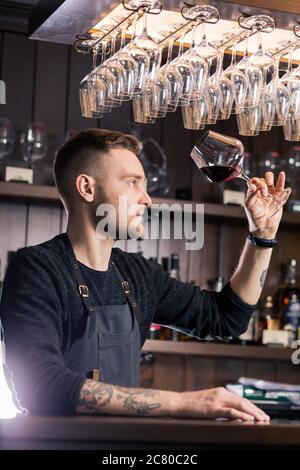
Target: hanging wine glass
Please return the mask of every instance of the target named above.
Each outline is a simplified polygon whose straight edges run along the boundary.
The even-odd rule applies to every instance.
[[[148,11],[156,7],[160,2],[153,0],[130,0],[129,5],[134,8],[137,8],[138,6],[144,10],[144,14],[142,17],[142,30],[140,34],[135,37],[133,41],[135,45],[144,50],[148,55],[150,63],[149,66],[149,74],[151,79],[154,79],[161,62],[161,49],[159,46],[157,41],[153,38],[152,38],[148,32],[147,25],[147,11]]]
[[[273,121],[271,126],[280,126],[284,125],[287,119],[289,109],[290,105],[290,93],[287,87],[280,81],[279,76],[279,71],[280,57],[276,58],[275,72],[273,80],[269,83],[268,88],[269,92],[275,96],[275,112]]]
[[[83,117],[90,118],[101,118],[102,114],[99,112],[94,110],[93,101],[95,98],[92,94],[91,85],[93,74],[96,69],[97,65],[97,59],[99,48],[98,44],[93,47],[93,60],[92,69],[90,73],[88,74],[81,80],[79,90],[79,100],[81,109],[81,113]],[[103,82],[98,83],[97,95],[100,95],[104,92],[105,86]],[[108,112],[111,108],[108,110],[102,109],[102,113],[104,112]]]
[[[90,108],[92,112],[92,117],[100,117],[102,113],[107,113],[111,111],[113,104],[117,105],[117,102],[113,102],[110,98],[110,92],[112,85],[113,77],[107,68],[102,68],[103,63],[105,60],[107,52],[107,41],[103,41],[102,44],[101,62],[99,66],[93,69],[92,73],[88,75],[87,81],[88,99],[89,97]],[[94,60],[94,65],[96,62],[96,57]]]
[[[172,62],[172,55],[173,49],[174,39],[170,39],[168,45],[168,54],[166,64],[159,69],[158,75],[166,80],[167,80],[167,85],[169,89],[168,94],[167,112],[175,112],[177,108],[179,100],[183,90],[183,80],[181,75],[177,69]]]
[[[258,47],[256,52],[251,55],[250,59],[250,63],[255,66],[261,68],[272,67],[274,72],[275,60],[273,56],[267,52],[263,46],[262,39],[262,31],[267,29],[270,31],[274,30],[274,20],[272,17],[265,15],[256,15],[245,19],[244,24],[253,28],[254,26],[257,31]]]
[[[183,54],[182,59],[190,64],[193,68],[194,74],[194,78],[192,90],[190,94],[190,99],[196,99],[200,97],[203,92],[208,76],[209,69],[208,62],[206,58],[202,58],[198,53],[198,48],[205,40],[205,24],[203,21],[202,26],[204,30],[202,33],[202,41],[198,44],[196,40],[196,33],[197,23],[193,24],[192,29],[192,47],[188,51]]]
[[[176,58],[170,63],[170,67],[174,67],[177,72],[181,78],[182,84],[182,90],[178,101],[178,105],[182,106],[189,103],[191,94],[194,87],[195,79],[195,72],[192,64],[184,60],[183,55],[183,50],[184,38],[187,32],[185,31],[180,38],[178,54]]]
[[[115,53],[114,57],[122,66],[124,70],[125,78],[124,76],[123,92],[122,101],[126,101],[132,99],[137,79],[138,75],[138,65],[136,61],[131,54],[128,53],[125,48],[126,31],[127,27],[123,24],[121,28],[121,39],[120,50],[116,53]]]
[[[135,86],[134,89],[134,93],[138,94],[141,93],[144,87],[144,84],[150,68],[150,59],[147,52],[136,43],[136,29],[137,23],[136,20],[133,24],[133,38],[123,49],[123,54],[124,52],[133,58],[137,66]]]
[[[220,104],[219,114],[218,114],[217,118],[221,120],[225,120],[229,119],[231,114],[234,97],[234,91],[232,82],[230,80],[223,70],[223,65],[224,49],[220,50],[218,59],[216,72],[211,76],[209,81],[215,85],[219,90],[221,95]]]

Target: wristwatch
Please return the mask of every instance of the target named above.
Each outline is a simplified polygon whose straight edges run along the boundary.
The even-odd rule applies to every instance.
[[[278,241],[275,239],[268,239],[260,238],[255,236],[250,232],[249,232],[247,237],[251,243],[255,246],[261,247],[264,248],[272,248],[278,245]]]

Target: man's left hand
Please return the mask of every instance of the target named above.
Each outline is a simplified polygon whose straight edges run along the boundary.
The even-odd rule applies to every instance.
[[[264,178],[253,177],[248,183],[248,190],[245,201],[245,209],[249,224],[249,230],[256,236],[262,238],[271,239],[275,238],[282,215],[284,205],[288,199],[291,193],[291,188],[284,188],[285,184],[285,174],[282,170],[278,177],[276,185],[274,183],[274,175],[271,171],[266,173]]]

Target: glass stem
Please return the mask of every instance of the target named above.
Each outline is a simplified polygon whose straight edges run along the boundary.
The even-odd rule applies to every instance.
[[[126,28],[122,28],[121,33],[121,37],[120,50],[123,49],[124,45],[125,45],[126,35]]]
[[[93,53],[92,66],[92,70],[95,70],[97,65],[97,59],[98,49],[97,44],[93,49]]]
[[[174,40],[172,37],[169,41],[168,46],[168,54],[166,64],[167,65],[171,62],[172,58],[172,56]]]
[[[179,48],[177,58],[180,58],[183,52],[183,46],[185,33],[183,33],[180,37],[179,44]]]
[[[262,36],[261,29],[259,29],[258,32],[258,50],[263,51],[262,40]]]
[[[292,72],[292,67],[293,69],[292,64],[293,66],[292,57],[292,51],[290,51],[288,55],[288,64],[287,71],[288,73]]]
[[[201,42],[202,44],[207,45],[206,28],[205,22],[206,21],[202,20],[201,27],[201,36],[202,34]]]
[[[224,54],[224,50],[221,50],[218,54],[217,60],[216,73],[217,80],[219,80],[221,75],[223,62]]]
[[[232,46],[232,51],[231,62],[230,66],[233,67],[236,65],[236,44],[234,44],[233,48]]]
[[[250,178],[244,173],[242,173],[242,174],[236,177],[237,178],[243,179],[244,181],[248,182],[252,179]]]
[[[247,35],[245,39],[245,49],[244,58],[247,59],[249,58],[249,49],[248,51],[249,43],[249,35]]]
[[[116,37],[116,35],[113,35],[111,41],[111,52],[110,57],[112,57],[115,53]]]
[[[148,35],[147,26],[147,14],[145,9],[144,14],[142,18],[143,20],[143,24],[142,35]]]

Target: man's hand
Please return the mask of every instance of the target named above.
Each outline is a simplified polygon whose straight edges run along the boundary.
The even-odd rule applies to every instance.
[[[189,392],[183,392],[178,394],[178,402],[175,408],[174,417],[191,418],[200,418],[207,419],[226,418],[230,420],[238,420],[252,422],[256,421],[268,423],[270,420],[269,416],[245,398],[240,397],[221,387],[201,391]]]
[[[245,202],[245,210],[249,224],[249,230],[258,237],[262,238],[271,239],[275,238],[282,215],[283,207],[289,197],[291,192],[291,188],[284,188],[285,184],[285,172],[280,172],[277,180],[276,187],[274,184],[274,174],[270,172],[265,173],[265,178],[252,178],[247,185],[249,186]]]

